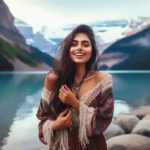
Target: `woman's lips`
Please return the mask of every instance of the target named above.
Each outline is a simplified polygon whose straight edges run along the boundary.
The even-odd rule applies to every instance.
[[[74,54],[76,58],[83,58],[85,54],[81,53],[76,53]]]

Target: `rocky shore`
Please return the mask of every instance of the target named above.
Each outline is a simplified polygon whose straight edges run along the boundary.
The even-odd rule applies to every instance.
[[[150,150],[150,106],[144,106],[139,108],[138,108],[129,113],[122,113],[117,116],[119,117],[114,118],[112,122],[105,132],[104,133],[105,138],[106,138],[108,150]]]

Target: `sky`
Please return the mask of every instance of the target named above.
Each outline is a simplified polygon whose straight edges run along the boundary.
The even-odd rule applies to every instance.
[[[65,25],[71,23],[84,23],[90,21],[101,20],[114,19],[118,19],[122,18],[129,19],[134,18],[138,16],[150,16],[149,13],[150,0],[96,0],[27,0],[4,0],[4,1],[8,6],[12,14],[16,17],[26,22],[32,26],[36,30],[40,29],[43,25],[49,26],[52,28],[56,28],[62,25]]]

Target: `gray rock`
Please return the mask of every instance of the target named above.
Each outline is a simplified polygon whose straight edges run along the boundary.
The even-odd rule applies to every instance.
[[[150,120],[150,114],[149,114],[145,116],[142,120]]]
[[[150,150],[150,138],[140,135],[134,134],[128,134],[126,135],[122,135],[111,138],[107,140],[107,150]]]
[[[142,107],[141,107],[132,111],[131,114],[132,114],[136,116],[140,119],[141,119],[146,115],[150,114],[150,106],[144,106]]]
[[[111,123],[107,129],[104,133],[104,136],[106,140],[112,137],[119,135],[125,134],[124,130],[119,126],[115,124]]]
[[[119,115],[115,122],[115,123],[121,127],[125,132],[126,133],[131,133],[131,132],[135,126],[139,121],[139,120],[136,116],[130,115]]]
[[[132,133],[138,134],[150,137],[150,120],[142,120],[133,128]]]

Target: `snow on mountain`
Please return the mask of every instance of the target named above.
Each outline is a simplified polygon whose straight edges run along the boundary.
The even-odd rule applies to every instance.
[[[104,49],[116,41],[128,35],[128,33],[132,32],[138,28],[139,26],[144,24],[149,21],[149,18],[139,17],[138,17],[131,20],[122,19],[114,20],[105,20],[90,22],[86,23],[86,24],[91,26],[95,33],[96,37],[96,42],[100,53],[104,51]],[[79,25],[80,24],[70,24],[62,26],[56,28],[49,26],[42,25],[44,26],[35,35],[33,32],[33,28],[29,25],[19,20],[15,20],[15,24],[19,30],[24,36],[26,39],[27,44],[29,44],[37,47],[43,51],[47,53],[51,53],[51,55],[54,55],[55,49],[58,43],[60,43],[75,27]]]
[[[20,20],[16,18],[15,17],[14,24],[20,32],[24,37],[26,39],[33,38],[33,28],[29,25],[21,20]]]
[[[119,27],[110,27],[108,28],[107,28],[105,32],[97,31],[96,34],[99,35],[104,42],[105,43],[110,43],[111,41],[111,43],[117,40],[118,39],[123,38],[124,37],[123,33],[126,29],[127,28]]]
[[[51,40],[44,37],[44,35],[39,32],[35,33],[33,33],[33,27],[24,22],[23,21],[16,18],[15,17],[15,21],[14,23],[17,28],[24,37],[26,41],[27,44],[30,45],[31,45],[38,48],[39,49],[43,52],[44,52],[52,56],[54,56],[54,52],[53,49],[55,48],[56,42],[54,42]]]
[[[88,23],[88,25],[90,25],[94,31],[96,35],[100,37],[103,42],[106,43],[112,42],[119,38],[122,38],[122,34],[125,30],[125,28],[128,24],[127,20],[126,20],[120,19],[122,20],[113,20],[99,21]],[[51,39],[62,39],[68,35],[78,24],[70,24],[60,28],[52,29],[49,27],[43,26],[40,31],[46,38]]]
[[[124,33],[125,36],[130,36],[139,32],[146,28],[148,28],[150,25],[150,17],[139,17],[131,19],[131,21],[129,23],[129,27]]]
[[[45,38],[50,39],[61,39],[65,37],[65,35],[66,37],[68,33],[71,32],[71,28],[70,30],[66,30],[65,28],[53,28],[53,29],[49,27],[43,26],[39,32],[44,35]]]
[[[123,19],[120,19],[116,20],[110,20],[98,21],[85,23],[90,26],[91,26],[95,33],[96,37],[96,42],[100,53],[102,53],[104,50],[106,48],[114,42],[119,39],[123,37],[123,33],[127,30],[128,22],[127,20]],[[40,30],[39,32],[45,37],[45,39],[49,40],[55,44],[55,46],[63,40],[75,27],[79,25],[80,24],[67,24],[69,25],[62,26],[58,28],[52,28],[47,26],[43,26]]]

